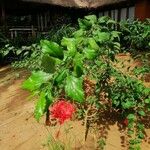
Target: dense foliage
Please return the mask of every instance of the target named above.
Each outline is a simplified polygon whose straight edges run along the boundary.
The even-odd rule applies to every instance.
[[[122,21],[120,22],[120,26],[119,30],[120,30],[122,36],[121,37],[122,41],[121,39],[122,48],[123,46],[124,48],[129,50],[127,51],[132,51],[139,50],[141,51],[150,50],[150,21],[148,18],[145,22],[137,21],[139,20],[129,21],[131,20]]]
[[[39,46],[39,42],[41,39],[45,39],[53,41],[59,44],[60,44],[62,38],[65,37],[70,37],[72,34],[76,29],[76,25],[73,26],[69,24],[68,25],[64,24],[63,24],[61,28],[59,24],[54,27],[53,26],[47,35],[45,35],[39,34],[37,38],[36,39],[32,38],[28,39],[28,42],[27,39],[23,37],[25,36],[18,37],[12,40],[6,38],[2,32],[0,34],[0,45],[1,49],[0,52],[1,64],[9,63],[13,62],[16,60],[18,61],[12,65],[16,68],[27,68],[31,70],[35,68],[35,70],[40,69],[39,64],[36,67],[35,65],[28,67],[28,61],[33,63],[33,64],[37,64],[37,61],[41,62],[41,58],[39,57],[42,53],[40,49],[39,51],[40,44]],[[112,19],[111,21],[116,23],[112,26],[113,31],[117,31],[121,33],[119,34],[120,42],[120,48],[121,46],[120,52],[128,51],[131,52],[143,51],[150,50],[150,22],[148,18],[144,23],[140,21],[137,20],[133,21],[129,20],[126,21],[116,22]],[[30,53],[30,55],[28,55],[24,57],[21,57],[24,55],[16,55],[18,50],[21,51],[25,52],[23,47],[22,49],[22,45],[26,44],[27,49],[31,48]],[[36,52],[32,51],[32,43],[36,43],[36,47],[38,47],[38,49]],[[110,28],[109,24],[107,27],[103,26],[103,28]],[[13,47],[13,52],[9,49],[12,49],[12,45],[14,48]]]
[[[36,43],[38,44],[33,44],[30,46],[26,46],[27,49],[30,50],[30,55],[27,55],[29,56],[23,58],[18,61],[18,60],[12,63],[12,66],[15,68],[27,68],[29,70],[38,70],[42,69],[42,62],[43,58],[41,57],[42,53],[41,47],[40,44]],[[45,39],[50,40],[56,42],[58,42],[59,44],[60,40],[64,37],[62,36],[69,37],[70,37],[73,32],[75,31],[75,27],[71,27],[71,25],[64,25],[60,28],[55,28],[57,29],[52,28],[49,32],[48,35],[42,36],[40,36],[41,40],[42,38]],[[22,47],[21,49],[23,50]]]
[[[4,35],[0,29],[0,48],[7,44],[9,41]]]
[[[5,64],[10,63],[14,61],[18,61],[30,56],[31,52],[32,54],[32,49],[29,48],[31,47],[23,46],[21,48],[17,48],[8,44],[6,45],[4,46],[6,47],[1,48],[0,55],[1,60],[0,64]]]
[[[32,74],[23,84],[23,88],[32,92],[32,95],[38,95],[39,98],[35,107],[35,118],[39,121],[43,113],[49,115],[49,107],[63,99],[63,101],[69,101],[75,104],[78,110],[80,118],[84,119],[85,133],[86,134],[87,127],[91,123],[97,123],[99,115],[102,111],[111,110],[118,112],[125,121],[125,123],[128,127],[128,133],[130,136],[129,141],[130,145],[129,149],[141,149],[139,144],[144,137],[144,124],[142,124],[142,119],[149,114],[150,108],[150,89],[145,87],[142,82],[133,77],[125,74],[116,68],[112,63],[116,61],[115,57],[120,51],[120,37],[122,33],[118,31],[114,28],[118,23],[107,17],[97,18],[94,14],[78,20],[79,24],[79,28],[73,33],[71,37],[63,37],[60,43],[47,40],[41,40],[40,44],[42,51],[40,56],[41,60],[41,70],[32,72]]]
[[[41,69],[41,48],[39,44],[33,44],[30,46],[24,46],[21,48],[21,52],[23,52],[23,48],[24,49],[28,50],[26,54],[27,54],[26,56],[24,55],[23,59],[22,59],[12,62],[12,67],[15,68],[25,68],[29,70],[37,70]]]

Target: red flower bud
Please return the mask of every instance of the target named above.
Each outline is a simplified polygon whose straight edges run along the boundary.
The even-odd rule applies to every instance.
[[[126,126],[128,126],[128,119],[126,119],[128,118],[124,119],[123,124]]]

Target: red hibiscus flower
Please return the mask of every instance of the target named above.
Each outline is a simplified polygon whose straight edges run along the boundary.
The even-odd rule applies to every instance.
[[[63,122],[69,119],[71,119],[72,116],[75,111],[75,110],[74,106],[70,103],[66,101],[62,100],[61,100],[57,102],[50,108],[51,116],[53,118],[58,119],[59,123],[61,124],[65,123]]]

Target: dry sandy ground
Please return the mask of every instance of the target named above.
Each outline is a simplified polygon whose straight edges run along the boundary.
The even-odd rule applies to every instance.
[[[14,71],[8,67],[0,69],[0,150],[44,150],[48,149],[47,144],[48,136],[55,136],[58,130],[59,130],[59,126],[51,127],[46,127],[44,123],[45,117],[38,124],[33,116],[34,106],[35,100],[31,101],[27,100],[29,93],[21,89],[21,85],[27,73],[24,71]],[[83,127],[80,122],[76,121],[71,121],[66,123],[63,127],[61,127],[59,139],[63,142],[68,144],[66,150],[96,150],[95,145],[95,138],[96,138],[94,134],[89,132],[87,140],[84,147],[82,146],[83,142]],[[124,135],[125,130],[120,130],[119,126],[113,122],[110,115],[108,118],[106,115],[105,126],[103,123],[102,128],[103,134],[107,137],[106,141],[106,145],[104,150],[127,150],[126,143],[127,138]],[[142,150],[150,150],[150,143],[149,145],[150,137],[150,131],[149,129],[145,132],[147,133],[147,137],[145,141],[142,145]],[[48,148],[51,150],[55,150],[57,149]],[[98,132],[100,131],[95,131]]]

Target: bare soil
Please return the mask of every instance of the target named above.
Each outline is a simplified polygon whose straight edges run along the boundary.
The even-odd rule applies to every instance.
[[[106,139],[105,143],[106,143],[104,150],[128,150],[128,146],[127,142],[128,138],[126,135],[126,131],[121,124],[121,121],[116,123],[117,114],[110,112],[102,114],[102,118],[99,122],[99,129],[96,130],[90,129],[87,138],[86,142],[83,141],[84,137],[84,128],[81,121],[67,121],[61,128],[59,125],[51,127],[45,126],[45,118],[43,117],[41,121],[37,123],[33,116],[34,106],[35,100],[29,101],[28,99],[29,93],[21,89],[21,85],[24,80],[30,74],[24,70],[13,70],[8,66],[0,69],[0,149],[3,150],[45,150],[49,148],[49,150],[57,150],[50,148],[50,145],[54,145],[60,141],[65,145],[66,145],[65,150],[96,150],[97,142],[97,134]],[[142,150],[150,150],[150,129],[148,129],[146,129],[146,137],[142,144]],[[121,56],[117,59],[119,59],[125,63],[129,63],[129,56]],[[49,142],[49,147],[47,146],[49,137],[54,137],[54,141]],[[149,118],[146,123],[146,127],[150,128],[149,123]],[[140,62],[132,62],[133,66]],[[149,87],[149,82],[145,82],[145,85]],[[132,75],[131,70],[128,71]]]

